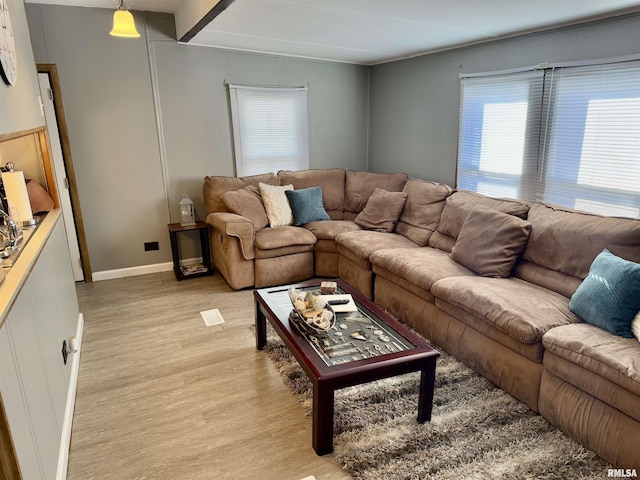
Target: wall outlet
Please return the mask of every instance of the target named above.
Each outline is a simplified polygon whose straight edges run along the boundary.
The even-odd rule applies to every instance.
[[[144,250],[146,251],[150,251],[159,250],[159,244],[156,240],[156,242],[145,242],[144,245]]]

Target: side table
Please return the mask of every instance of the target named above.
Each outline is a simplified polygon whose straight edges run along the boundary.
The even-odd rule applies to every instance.
[[[212,275],[213,271],[211,263],[208,225],[203,221],[199,219],[195,225],[184,226],[179,223],[168,224],[173,261],[174,273],[178,281],[189,278],[208,275]],[[202,264],[205,269],[196,269],[190,272],[183,269],[180,264],[179,251],[178,233],[190,231],[198,230],[200,237],[200,243],[202,255]]]

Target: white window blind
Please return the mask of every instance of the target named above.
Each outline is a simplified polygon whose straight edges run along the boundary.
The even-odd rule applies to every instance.
[[[539,129],[543,87],[543,71],[529,71],[497,75],[463,78],[461,82],[461,107],[458,158],[457,184],[459,188],[499,197],[525,198],[534,196],[535,183],[529,173],[535,172],[538,157]]]
[[[549,75],[550,96],[548,134],[548,145],[544,164],[545,171],[539,197],[545,201],[606,215],[640,218],[640,62],[624,62],[626,63],[560,68]]]
[[[230,84],[229,88],[235,151],[237,177],[277,171],[281,169],[298,170],[309,168],[308,145],[307,89],[301,88],[250,87]]]
[[[475,76],[461,79],[461,95],[457,187],[493,196],[541,201],[610,216],[640,217],[640,60],[626,60],[582,66],[558,66],[524,72]]]

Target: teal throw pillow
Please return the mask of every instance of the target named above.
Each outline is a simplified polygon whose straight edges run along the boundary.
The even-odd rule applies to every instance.
[[[297,190],[292,190],[284,191],[287,197],[293,214],[294,220],[293,225],[300,226],[310,222],[324,220],[331,220],[323,206],[322,187],[318,186],[305,189]]]
[[[616,256],[605,248],[596,258],[591,265],[588,276],[584,280],[571,298],[569,305],[570,310],[587,322],[626,338],[633,338],[631,327],[632,322],[635,316],[640,310],[640,264],[629,261]]]

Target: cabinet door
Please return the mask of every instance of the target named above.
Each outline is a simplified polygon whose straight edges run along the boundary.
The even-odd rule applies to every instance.
[[[24,353],[32,356],[35,340],[35,333],[32,328],[31,308],[28,296],[21,295],[17,299],[5,324],[0,330],[0,390],[17,458],[23,479],[46,479],[45,475],[39,459],[38,445],[36,441],[36,433],[33,427],[31,413],[35,403],[28,405],[26,399],[27,393],[32,394],[34,390],[39,391],[36,396],[41,398],[47,394],[41,390],[46,384],[41,366],[34,366],[32,361],[17,368],[17,357],[23,358],[23,354],[17,355],[16,349],[25,349]],[[45,400],[44,412],[51,412],[50,407]],[[15,329],[11,328],[15,322]],[[40,419],[42,415],[35,415]]]
[[[47,283],[52,301],[51,309],[56,312],[57,323],[64,332],[64,338],[76,335],[79,318],[79,309],[73,270],[63,218],[59,219],[51,235],[45,251],[49,265]]]
[[[62,354],[62,343],[64,339],[75,335],[79,316],[74,283],[62,220],[59,220],[27,282],[44,366],[51,394],[51,398],[58,430],[62,430],[71,371],[71,356],[65,366]]]
[[[43,474],[40,468],[34,434],[32,430],[28,413],[22,392],[19,378],[15,365],[11,343],[9,339],[8,328],[5,327],[0,328],[0,388],[6,416],[9,421],[9,427],[21,474],[23,479],[43,479]]]

